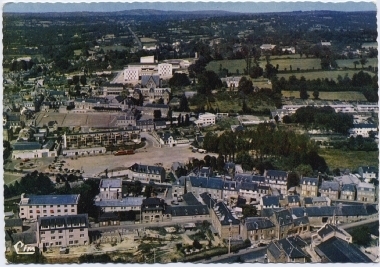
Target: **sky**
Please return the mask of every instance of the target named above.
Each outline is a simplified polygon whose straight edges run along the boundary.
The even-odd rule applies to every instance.
[[[166,2],[161,0],[152,2],[131,2],[127,3],[113,2],[102,2],[82,3],[78,2],[65,4],[61,3],[52,3],[53,1],[46,3],[27,3],[15,0],[4,4],[3,0],[3,12],[76,12],[80,11],[101,12],[107,12],[137,9],[150,9],[180,11],[215,10],[221,10],[237,12],[259,13],[264,12],[280,12],[299,11],[322,10],[349,11],[376,11],[376,7],[375,2],[366,1],[362,2],[357,1],[353,2],[345,2],[341,0],[331,2],[310,2],[312,1],[302,2],[298,1],[294,2],[254,1],[256,2],[201,2]]]

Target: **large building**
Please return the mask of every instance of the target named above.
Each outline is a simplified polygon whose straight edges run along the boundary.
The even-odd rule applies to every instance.
[[[24,219],[37,219],[41,217],[57,216],[72,215],[76,215],[78,210],[78,204],[80,195],[28,195],[22,194],[21,199],[19,203],[20,212],[19,213],[19,218]]]
[[[122,180],[120,179],[101,179],[99,186],[100,192],[97,197],[101,200],[120,200],[122,197]]]
[[[312,178],[305,177],[300,180],[301,189],[301,196],[304,197],[316,197],[318,194],[318,178]]]
[[[216,120],[216,115],[211,113],[206,113],[204,114],[200,114],[198,118],[194,123],[198,126],[202,127],[212,125],[214,125]]]
[[[277,189],[281,194],[286,195],[287,193],[287,184],[288,176],[287,172],[283,171],[273,170],[266,170],[264,174],[266,183],[269,186],[273,189]]]
[[[142,165],[140,164],[135,163],[130,167],[132,179],[134,180],[138,180],[144,182],[151,182],[163,183],[166,178],[166,172],[164,168],[159,166]]]
[[[79,214],[77,215],[65,215],[58,217],[47,217],[39,218],[37,224],[37,243],[39,248],[58,247],[64,247],[84,245],[89,245],[88,227],[89,229],[88,214]]]

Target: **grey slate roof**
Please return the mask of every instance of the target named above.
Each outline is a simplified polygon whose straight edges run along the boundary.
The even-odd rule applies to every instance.
[[[268,207],[267,206],[271,207],[272,206],[277,206],[278,208],[279,204],[279,197],[277,196],[263,196],[262,198],[263,206],[264,206]]]
[[[235,176],[235,180],[241,182],[247,182],[252,183],[250,182],[264,183],[265,181],[265,177],[263,176],[256,176],[248,174],[238,174],[236,175]]]
[[[19,241],[23,242],[25,244],[36,244],[37,242],[36,232],[24,232],[20,233],[12,233],[11,235],[12,243],[14,244],[18,242]]]
[[[79,199],[80,195],[70,194],[72,195],[32,195],[24,196],[30,199],[29,200],[27,204],[21,204],[24,205],[65,205],[78,204]]]
[[[149,173],[160,174],[166,170],[164,168],[159,166],[143,165],[135,163],[130,168],[132,171],[140,173]]]
[[[315,178],[303,177],[300,182],[300,184],[308,184],[310,183],[312,185],[318,185],[318,178]]]
[[[230,224],[229,220],[231,220],[232,225],[239,225],[240,223],[240,222],[237,218],[233,216],[232,212],[229,210],[224,202],[217,202],[214,207],[214,211],[215,211],[222,226],[223,225],[228,225]]]
[[[32,150],[41,149],[42,147],[42,145],[40,143],[36,142],[17,142],[12,145],[14,151],[15,150]]]
[[[74,228],[78,228],[89,227],[88,216],[87,214],[79,214],[77,215],[67,215],[59,216],[39,217],[38,219],[38,223],[39,227],[44,226],[50,226],[63,225],[63,228],[59,228],[61,229]],[[79,224],[75,227],[74,224]],[[83,224],[85,225],[80,225]]]
[[[158,87],[160,83],[160,76],[158,75],[142,75],[141,78],[141,85],[145,87],[150,80],[152,80],[155,84]]]
[[[168,206],[165,211],[165,214],[171,214],[173,217],[178,216],[191,216],[204,215],[208,215],[209,213],[208,206],[206,205],[192,205],[190,206]]]
[[[126,197],[128,198],[123,198],[120,200],[109,200],[95,201],[94,204],[95,205],[99,207],[126,207],[137,206],[141,206],[143,202],[143,197]]]
[[[339,184],[338,182],[328,181],[323,181],[320,187],[321,190],[329,190],[331,188],[332,191],[339,191]]]
[[[363,205],[345,205],[339,206],[341,205],[337,206],[325,206],[311,207],[307,207],[306,206],[305,211],[309,217],[331,216],[335,215],[336,216],[367,216],[368,214],[365,206]]]
[[[281,209],[283,210],[275,211],[274,212],[276,220],[281,226],[288,225],[293,223],[293,219],[289,210],[285,209]]]
[[[290,258],[305,258],[309,256],[306,253],[302,251],[302,247],[308,246],[307,245],[307,244],[301,237],[297,236],[292,236],[277,241],[281,246],[286,255]]]
[[[287,172],[278,170],[266,170],[265,175],[267,177],[285,177],[286,179],[287,175]]]
[[[192,187],[200,187],[213,189],[217,189],[221,190],[223,189],[224,181],[218,178],[214,178],[198,177],[191,176],[189,177]]]
[[[300,203],[300,199],[298,195],[292,195],[290,196],[286,196],[288,204],[289,203]]]
[[[275,227],[275,226],[268,218],[264,217],[249,217],[245,219],[245,224],[248,231],[260,229],[265,229]]]
[[[194,206],[202,205],[197,199],[192,192],[191,192],[184,194],[182,197],[184,201],[185,201],[187,205]]]
[[[7,219],[3,220],[5,221],[5,227],[20,227],[20,226],[22,227],[23,226],[22,219]]]
[[[318,245],[315,250],[318,255],[325,257],[329,261],[333,263],[368,263],[372,262],[368,257],[355,246],[352,244],[342,240],[336,237],[333,237]]]
[[[209,207],[213,208],[216,203],[216,201],[210,197],[210,196],[207,192],[203,192],[205,193],[200,194],[200,196],[202,199],[203,203]]]
[[[301,217],[299,218],[293,219],[293,222],[295,226],[305,225],[309,224],[309,220],[307,216],[303,216],[305,217]]]
[[[114,188],[121,188],[122,186],[122,180],[120,179],[101,179],[100,184],[100,188],[109,188],[107,187]]]
[[[326,224],[324,227],[320,228],[317,232],[318,235],[323,238],[323,237],[328,235],[329,234],[333,232],[338,232],[345,235],[345,233],[339,228],[335,226],[330,224]]]
[[[344,184],[342,187],[341,191],[344,192],[344,191],[351,192],[355,192],[356,190],[356,188],[354,184]]]

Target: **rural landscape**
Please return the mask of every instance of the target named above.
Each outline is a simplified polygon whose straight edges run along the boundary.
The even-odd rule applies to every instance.
[[[102,3],[91,11],[81,9],[81,4],[69,4],[60,11],[30,12],[24,11],[43,3],[6,4],[3,13],[3,162],[5,238],[5,259],[8,264],[119,263],[360,263],[379,262],[379,246],[378,55],[376,5],[368,10],[355,9],[357,3],[341,3],[327,10],[325,4],[318,10],[282,3],[294,11],[256,11],[236,11],[250,4],[235,3],[228,9],[226,4],[207,9],[187,3],[180,10],[164,9],[164,3],[156,5],[157,9],[139,8],[144,5],[122,4],[123,9],[111,11]],[[343,5],[352,5],[350,11],[337,11]],[[92,11],[103,5],[104,10]]]

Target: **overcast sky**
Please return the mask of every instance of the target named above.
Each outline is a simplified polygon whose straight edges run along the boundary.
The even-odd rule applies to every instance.
[[[67,4],[59,3],[52,3],[54,1],[49,1],[50,3],[25,3],[18,0],[3,4],[3,12],[73,12],[82,11],[103,12],[118,11],[136,9],[152,9],[165,10],[186,11],[209,10],[221,10],[239,12],[251,12],[253,13],[268,12],[307,11],[312,10],[324,10],[347,11],[376,11],[376,7],[375,2],[357,2],[344,2],[340,0],[334,0],[335,3],[319,2],[268,2],[235,2],[186,2],[178,3],[158,1],[151,3],[144,2],[124,3],[117,2],[79,3],[71,3]]]

